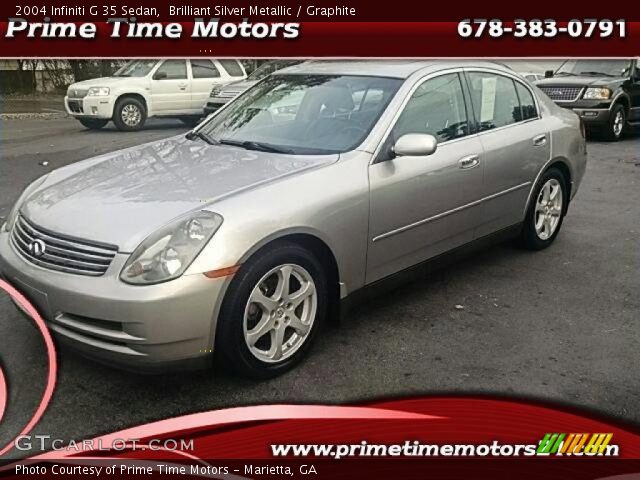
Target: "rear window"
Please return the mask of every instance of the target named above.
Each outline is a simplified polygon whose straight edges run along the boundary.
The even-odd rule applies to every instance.
[[[240,64],[235,60],[219,60],[220,63],[230,76],[235,77],[244,77],[245,74]]]
[[[192,72],[193,78],[197,79],[204,78],[216,78],[220,77],[220,73],[214,64],[211,60],[201,59],[196,60],[191,60]]]

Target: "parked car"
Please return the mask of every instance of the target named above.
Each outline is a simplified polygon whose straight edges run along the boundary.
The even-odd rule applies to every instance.
[[[68,89],[64,102],[67,112],[78,120],[85,127],[91,129],[100,129],[112,120],[118,129],[124,131],[140,130],[148,117],[172,117],[181,119],[187,125],[194,126],[202,116],[202,108],[213,85],[224,85],[230,82],[246,78],[246,73],[241,63],[235,60],[193,59],[169,59],[167,60],[135,60],[128,63],[120,69],[111,77],[93,79],[72,84]]]
[[[510,69],[488,62],[374,61],[368,62],[313,62],[291,67],[268,77],[190,133],[90,159],[55,170],[31,184],[20,197],[0,231],[0,272],[36,305],[60,340],[103,362],[139,370],[210,363],[214,350],[226,366],[252,377],[272,377],[294,366],[307,354],[323,323],[337,314],[339,303],[374,285],[469,246],[514,235],[529,250],[547,249],[555,240],[586,169],[586,146],[579,116],[557,106]]]
[[[555,72],[548,72],[548,78],[537,83],[538,87],[560,106],[575,111],[583,120],[587,129],[603,135],[606,140],[613,141],[619,140],[625,132],[640,123],[640,72],[638,60],[626,59],[628,60],[568,60]]]
[[[211,91],[209,98],[204,108],[204,114],[209,115],[215,112],[220,108],[267,76],[281,69],[301,63],[301,60],[274,60],[266,63],[262,65],[253,72],[244,80],[237,81],[224,85],[215,85]]]
[[[534,83],[545,78],[545,77],[544,73],[526,72],[520,72],[520,75],[530,82]]]

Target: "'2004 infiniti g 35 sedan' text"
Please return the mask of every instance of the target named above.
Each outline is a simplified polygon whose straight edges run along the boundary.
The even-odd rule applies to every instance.
[[[337,312],[333,307],[353,293],[411,267],[495,234],[516,233],[525,247],[542,250],[554,241],[586,169],[586,147],[580,117],[561,108],[505,66],[481,62],[388,61],[384,62],[312,62],[290,67],[260,82],[188,134],[78,162],[52,172],[31,184],[18,200],[0,234],[0,269],[4,277],[35,303],[57,337],[100,361],[140,370],[210,361],[213,352],[240,374],[267,378],[289,369],[306,354],[323,321]]]

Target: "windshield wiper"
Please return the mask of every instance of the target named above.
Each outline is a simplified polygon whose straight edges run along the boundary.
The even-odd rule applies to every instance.
[[[584,72],[579,73],[582,75],[601,76],[614,77],[616,76],[614,75],[602,72],[594,71],[586,71]]]
[[[566,72],[562,71],[564,72],[559,72],[554,75],[557,76],[561,75],[565,76],[576,76],[578,75],[572,72]]]
[[[200,139],[204,141],[210,145],[218,145],[221,143],[206,133],[202,131],[192,131],[187,133],[185,137],[189,140],[193,140]]]
[[[225,145],[235,146],[249,150],[261,151],[264,152],[275,153],[290,154],[294,152],[292,150],[264,143],[252,141],[238,141],[230,139],[221,139],[218,143]]]

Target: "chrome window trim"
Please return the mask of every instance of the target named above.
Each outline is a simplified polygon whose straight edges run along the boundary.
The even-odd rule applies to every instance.
[[[493,69],[486,67],[458,67],[429,73],[419,77],[406,95],[405,98],[395,114],[390,124],[372,155],[370,166],[383,162],[377,160],[382,148],[416,90],[425,82],[443,75],[454,73],[470,73],[474,72],[489,73],[506,77],[518,82],[531,93],[536,106],[537,116],[532,118],[511,124],[489,130],[479,132],[443,142],[438,143],[438,147],[486,134],[521,125],[542,119],[542,114],[540,106],[540,100],[533,89],[519,78],[517,74],[500,70]],[[463,85],[463,93],[466,92]]]
[[[435,215],[431,217],[400,227],[377,236],[372,239],[373,244],[380,241],[405,232],[429,223],[446,217],[452,214],[460,212],[467,209],[507,194],[527,187],[533,183],[531,182],[526,182],[521,184],[482,198],[475,201]]]

